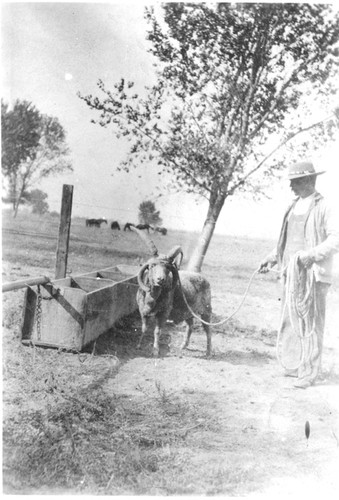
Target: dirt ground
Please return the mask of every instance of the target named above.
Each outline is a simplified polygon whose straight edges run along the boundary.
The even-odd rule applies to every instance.
[[[298,492],[302,493],[334,495],[338,491],[339,439],[338,343],[339,339],[338,332],[327,339],[324,356],[324,379],[316,385],[305,390],[293,388],[294,378],[283,377],[275,355],[276,334],[272,328],[276,321],[279,308],[272,299],[265,309],[250,297],[238,314],[248,327],[243,325],[238,319],[214,328],[212,360],[204,357],[205,339],[203,330],[199,328],[193,335],[189,349],[181,353],[179,348],[181,336],[176,327],[168,325],[163,336],[167,341],[163,344],[162,356],[158,359],[135,357],[122,365],[115,377],[105,381],[104,389],[109,395],[118,394],[136,400],[144,398],[155,392],[158,383],[167,393],[184,398],[203,409],[201,422],[192,422],[192,429],[189,433],[189,442],[193,441],[195,450],[194,463],[197,471],[211,477],[211,491],[200,491],[198,481],[187,486],[191,493],[208,494],[215,492],[215,482],[213,475],[217,469],[221,483],[229,473],[229,495],[249,496],[257,494],[278,495],[292,495]],[[225,317],[223,307],[227,298],[218,296],[214,301],[214,310],[221,319]],[[330,296],[329,302],[330,318],[328,332],[333,323],[338,324],[335,315],[335,296]],[[305,421],[310,423],[310,436],[307,441],[305,434]],[[150,353],[152,338],[145,339],[146,348]],[[234,307],[238,304],[241,297],[233,296]]]

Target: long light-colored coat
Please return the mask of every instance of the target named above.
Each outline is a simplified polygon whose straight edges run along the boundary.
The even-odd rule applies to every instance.
[[[339,251],[339,221],[332,209],[320,193],[316,192],[307,213],[304,227],[305,243],[305,250],[309,251],[315,261],[313,268],[316,280],[321,282],[328,283],[332,282],[333,255]],[[288,217],[291,211],[294,207],[299,198],[296,198],[286,211],[284,216],[277,247],[271,254],[272,260],[277,262],[280,267],[282,265],[284,252],[286,244]]]

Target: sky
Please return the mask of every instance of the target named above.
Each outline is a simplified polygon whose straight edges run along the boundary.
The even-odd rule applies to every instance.
[[[126,222],[137,222],[139,204],[146,199],[154,200],[166,227],[198,231],[202,228],[207,211],[207,201],[198,202],[188,195],[168,194],[158,198],[159,187],[166,186],[166,175],[159,176],[151,169],[143,166],[129,173],[117,172],[116,168],[127,152],[126,144],[121,140],[116,139],[112,131],[91,123],[96,114],[78,97],[77,93],[99,95],[97,83],[101,78],[108,89],[122,77],[135,82],[137,91],[142,91],[145,85],[151,85],[155,80],[152,56],[147,51],[148,43],[145,39],[146,23],[143,17],[144,3],[126,1],[111,3],[2,3],[2,96],[5,101],[12,102],[17,98],[29,100],[43,113],[57,117],[66,131],[74,172],[70,174],[49,178],[36,187],[47,193],[50,210],[60,211],[63,184],[74,185],[72,216],[105,217],[110,220],[118,220],[122,225]],[[236,196],[226,202],[216,227],[216,233],[273,238],[277,237],[283,212],[291,197],[287,181],[274,181],[268,193],[269,199],[258,203]],[[323,194],[337,202],[339,141],[313,158],[316,168],[327,170],[327,174],[319,177],[318,187]]]

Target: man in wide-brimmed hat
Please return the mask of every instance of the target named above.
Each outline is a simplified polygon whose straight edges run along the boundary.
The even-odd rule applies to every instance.
[[[325,172],[317,172],[311,162],[305,161],[290,166],[288,173],[291,189],[296,197],[285,213],[277,246],[260,264],[259,272],[264,273],[277,264],[280,268],[284,284],[284,292],[281,324],[278,334],[278,345],[279,359],[285,370],[285,375],[298,377],[294,387],[305,388],[313,384],[320,374],[324,330],[325,322],[326,296],[332,280],[332,267],[333,255],[339,251],[339,229],[337,221],[323,197],[315,189],[317,176]]]

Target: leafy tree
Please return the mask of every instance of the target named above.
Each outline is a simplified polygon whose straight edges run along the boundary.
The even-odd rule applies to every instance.
[[[48,212],[49,208],[49,206],[46,200],[48,196],[46,193],[39,189],[35,189],[27,193],[25,197],[27,201],[32,207],[32,213],[42,215]]]
[[[139,222],[142,223],[149,224],[153,226],[158,226],[162,224],[162,220],[160,216],[160,211],[157,211],[154,202],[148,200],[148,201],[141,202],[139,206],[139,216],[138,214]]]
[[[335,75],[338,65],[338,14],[332,12],[329,6],[294,3],[244,4],[221,3],[215,4],[169,3],[162,6],[163,17],[156,15],[153,7],[145,10],[149,24],[148,39],[151,43],[150,51],[157,60],[157,83],[147,90],[147,97],[140,97],[133,91],[133,83],[122,80],[109,91],[101,80],[97,84],[104,97],[80,96],[89,107],[100,112],[97,122],[104,127],[112,125],[118,137],[126,137],[131,145],[128,155],[119,167],[127,171],[143,162],[152,162],[170,174],[175,188],[204,196],[209,204],[206,219],[194,253],[190,258],[189,268],[200,270],[217,221],[226,199],[238,191],[249,191],[254,195],[264,192],[265,180],[282,170],[288,145],[302,134],[303,140],[295,151],[294,160],[306,150],[309,154],[325,140],[331,139],[335,125],[335,116],[331,108],[337,91]],[[308,94],[321,107],[330,109],[329,114],[312,122],[306,120],[304,96]],[[318,139],[313,142],[311,132],[316,126]],[[277,155],[283,146],[283,154]]]
[[[13,213],[15,218],[20,203],[28,189],[36,184],[46,177],[73,170],[68,158],[69,150],[66,143],[66,133],[57,118],[41,114],[33,104],[27,101],[16,100],[11,110],[7,103],[1,102],[2,134],[2,170],[3,178],[7,183],[8,197],[13,205]]]

